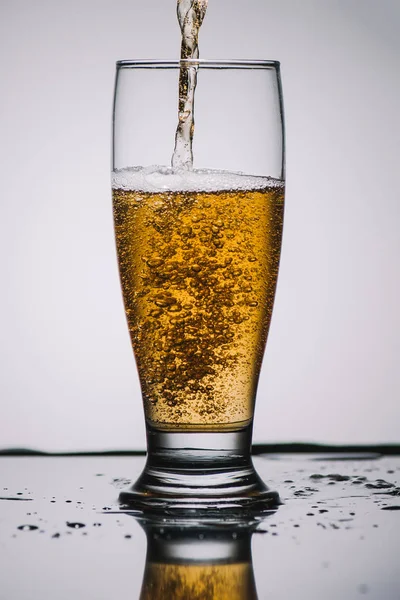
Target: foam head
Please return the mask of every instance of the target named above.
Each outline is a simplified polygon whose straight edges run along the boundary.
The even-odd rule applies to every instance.
[[[253,190],[277,187],[281,186],[282,182],[273,178],[248,175],[236,172],[200,169],[194,170],[174,169],[169,167],[152,166],[148,167],[131,167],[115,170],[112,175],[112,188],[146,193],[175,192],[208,192],[238,190]]]

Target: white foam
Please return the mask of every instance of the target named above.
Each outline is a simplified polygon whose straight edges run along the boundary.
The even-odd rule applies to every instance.
[[[167,191],[176,192],[212,192],[226,190],[252,190],[281,187],[284,182],[269,177],[253,176],[235,172],[211,170],[179,170],[168,167],[152,166],[148,167],[131,167],[115,170],[112,175],[112,188],[130,191],[150,192],[150,193]]]

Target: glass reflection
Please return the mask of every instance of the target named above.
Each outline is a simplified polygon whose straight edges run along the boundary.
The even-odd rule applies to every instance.
[[[141,591],[140,600],[164,600],[168,599],[181,600],[258,600],[252,563],[251,546],[251,537],[259,523],[236,523],[229,526],[219,523],[196,522],[195,524],[163,523],[148,520],[140,522],[146,533],[148,543],[145,569]]]

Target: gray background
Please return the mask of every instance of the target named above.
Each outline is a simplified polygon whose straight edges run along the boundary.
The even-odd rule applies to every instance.
[[[282,262],[275,309],[257,400],[255,441],[313,440],[331,442],[360,442],[399,441],[399,249],[399,49],[400,3],[386,0],[319,0],[311,1],[211,0],[201,33],[199,50],[204,58],[264,58],[281,60],[287,127],[287,203]],[[58,449],[141,448],[146,442],[138,383],[123,312],[114,247],[109,186],[111,109],[115,60],[123,58],[178,58],[179,34],[175,13],[175,0],[134,1],[71,0],[67,3],[54,1],[2,0],[0,6],[0,131],[1,207],[0,226],[1,314],[0,445]]]

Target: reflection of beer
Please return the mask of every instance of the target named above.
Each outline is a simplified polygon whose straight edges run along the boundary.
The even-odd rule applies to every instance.
[[[253,571],[251,563],[221,564],[166,564],[148,563],[146,569],[140,600],[164,600],[168,599],[181,600],[257,600]]]
[[[131,169],[115,172],[113,198],[118,257],[127,318],[141,383],[147,421],[156,428],[187,430],[235,430],[248,424],[252,417],[256,387],[271,315],[279,263],[283,217],[283,184],[275,180],[220,172],[195,171],[177,174],[170,170]],[[172,191],[155,192],[151,186]]]
[[[232,524],[233,529],[221,527],[221,523],[214,529],[199,521],[200,528],[192,528],[187,524],[161,527],[149,522],[144,525],[148,543],[145,572],[140,596],[140,600],[257,600],[257,595],[251,556],[251,535],[254,527],[239,528]]]

